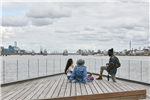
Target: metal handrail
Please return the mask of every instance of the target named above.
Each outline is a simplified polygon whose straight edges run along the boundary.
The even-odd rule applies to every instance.
[[[130,60],[128,60],[128,68],[127,66],[128,70],[128,78],[124,78],[120,77],[121,75],[120,72],[120,68],[118,71],[118,75],[119,77],[116,78],[119,78],[127,80],[131,80],[130,73],[130,69],[131,71],[130,67],[131,65],[130,64]],[[141,60],[140,63],[140,71],[139,69],[140,73],[140,81],[136,81],[139,82],[149,84],[150,84],[150,83],[150,79],[148,79],[149,82],[147,83],[148,82],[143,82],[142,79],[142,74],[143,76],[142,69],[143,66],[141,65],[143,64]],[[3,68],[2,66],[3,70],[3,84],[6,83],[6,76],[5,78],[6,74],[6,67],[5,69],[6,65],[6,61],[3,61]],[[28,74],[27,72],[28,76],[27,74],[28,78],[26,79],[30,79],[30,61],[28,58],[28,65],[27,63],[28,67]],[[55,58],[52,59],[53,64],[52,69],[53,67],[53,73],[50,74],[56,74],[55,69],[56,71],[55,66]],[[18,73],[18,69],[19,65],[18,64],[19,60],[17,60],[17,67],[16,78],[18,82],[19,80],[18,75],[19,77]],[[95,59],[95,62],[93,62],[93,65],[95,65],[94,70],[93,74],[94,73],[96,73],[96,67],[97,69],[96,62],[97,64],[97,59],[93,58]],[[39,75],[40,71],[39,69],[40,65],[39,59],[38,58],[38,69],[37,74],[38,72],[38,77],[42,77]],[[47,58],[46,60],[46,66],[45,71],[47,76],[48,74],[47,71],[48,73],[48,69]],[[63,72],[62,71],[61,69],[62,69],[61,63],[62,63],[61,57],[58,61],[60,61],[60,68],[59,73]],[[99,67],[103,65],[104,60],[102,59],[98,59],[101,60],[101,65],[99,65]],[[89,63],[89,67],[91,64],[91,60],[90,59],[92,58],[89,58],[88,62],[89,61],[88,65]],[[87,70],[90,71],[91,71],[92,66],[91,68],[90,66]],[[66,58],[65,61],[64,63],[66,63]],[[150,66],[149,69],[146,71],[150,70]],[[137,80],[132,80],[135,81]],[[149,74],[150,76],[150,73]]]

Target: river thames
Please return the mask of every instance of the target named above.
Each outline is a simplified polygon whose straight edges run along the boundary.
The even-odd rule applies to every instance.
[[[20,80],[41,76],[48,75],[56,73],[64,72],[67,60],[70,58],[72,58],[74,62],[74,67],[76,64],[77,59],[84,59],[85,61],[85,66],[87,67],[87,71],[89,72],[98,73],[100,72],[100,66],[105,66],[107,62],[108,64],[109,58],[109,56],[94,56],[88,55],[90,56],[72,55],[65,56],[59,55],[49,55],[45,56],[41,55],[33,55],[35,56],[27,55],[21,55],[23,56],[17,55],[13,55],[9,56],[1,56],[1,81],[3,84],[3,81],[8,82],[16,81],[17,79]],[[150,66],[149,62],[150,62],[149,56],[117,56],[119,59],[121,63],[121,67],[119,68],[118,69],[116,76],[122,78],[123,78],[150,83]],[[104,71],[104,74],[107,75],[107,73],[108,72]],[[18,75],[17,73],[18,71]],[[5,78],[4,76],[5,74]]]

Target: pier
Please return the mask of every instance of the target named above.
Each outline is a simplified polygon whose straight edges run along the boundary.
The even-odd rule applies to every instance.
[[[104,100],[124,100],[128,99],[132,100],[145,99],[147,98],[147,100],[150,99],[150,87],[146,85],[139,84],[132,82],[124,81],[117,79],[117,83],[115,83],[111,81],[107,81],[107,77],[103,77],[103,80],[95,80],[91,82],[89,82],[89,85],[86,85],[82,83],[73,83],[75,82],[70,83],[66,83],[67,79],[66,75],[61,73],[60,74],[45,76],[47,77],[42,77],[18,82],[10,83],[6,83],[1,86],[2,88],[1,96],[2,100],[9,100],[7,99],[16,100],[30,100],[28,99],[34,100],[38,100],[36,99],[43,100],[99,100],[97,99]],[[98,77],[98,75],[93,75],[94,78]]]

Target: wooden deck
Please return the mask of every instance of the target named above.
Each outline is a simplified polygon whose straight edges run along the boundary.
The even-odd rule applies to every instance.
[[[110,78],[110,81],[107,81],[106,77],[103,77],[103,80],[93,80],[95,81],[89,83],[89,85],[86,85],[82,83],[66,83],[67,79],[66,75],[62,74],[60,75],[42,78],[20,83],[13,84],[1,87],[1,96],[2,100],[20,100],[39,99],[50,99],[54,100],[58,99],[63,100],[86,100],[90,99],[94,100],[127,100],[125,99],[132,100],[145,99],[150,100],[150,86],[139,85],[139,84],[129,82],[125,81],[117,80],[117,83],[112,82]],[[98,76],[94,75],[92,75],[96,78]],[[147,93],[147,98],[146,95],[146,91]]]

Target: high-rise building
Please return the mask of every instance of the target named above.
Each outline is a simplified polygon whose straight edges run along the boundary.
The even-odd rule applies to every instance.
[[[82,55],[83,50],[81,49],[80,49],[75,53],[78,55]]]
[[[14,41],[14,46],[17,47],[17,43],[18,42]]]
[[[101,50],[98,50],[98,53],[101,53]]]

